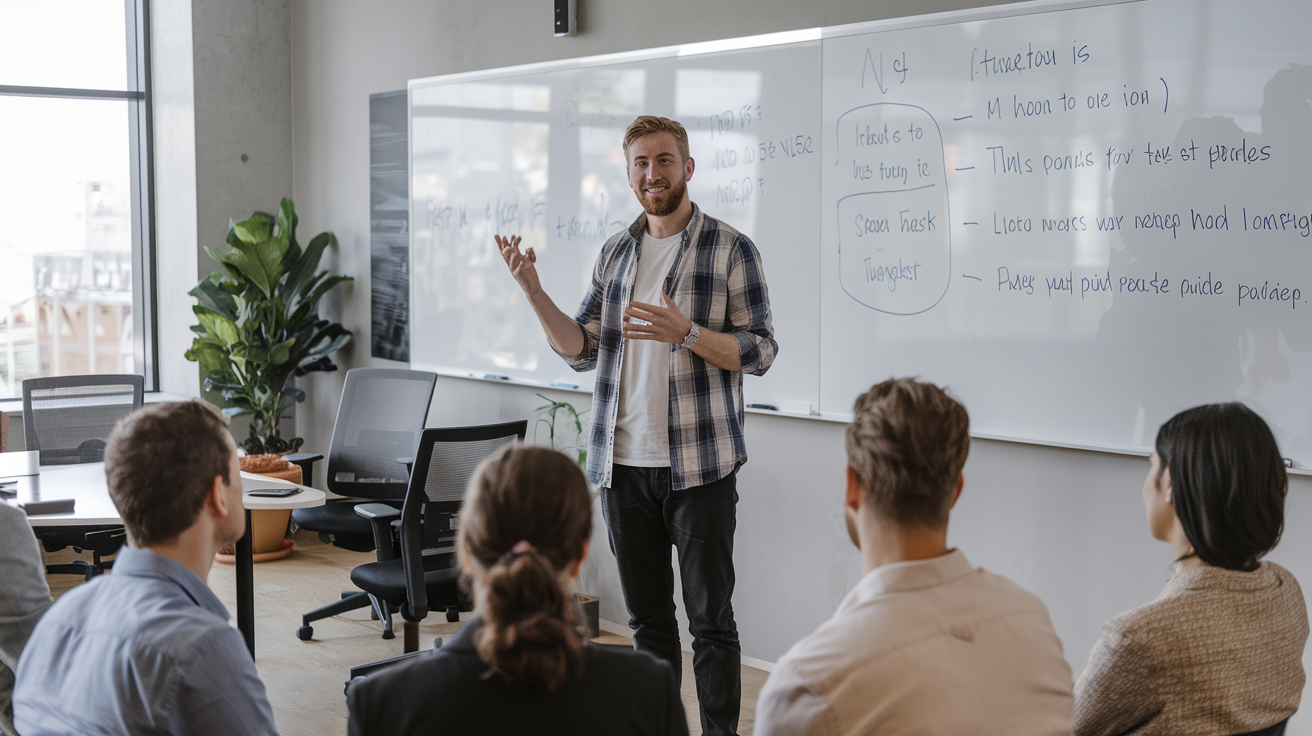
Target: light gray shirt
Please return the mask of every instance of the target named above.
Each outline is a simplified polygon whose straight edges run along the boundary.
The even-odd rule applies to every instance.
[[[14,673],[25,645],[38,621],[52,603],[50,591],[46,580],[38,542],[29,525],[25,512],[0,501],[0,735],[15,736],[11,699],[14,684]]]
[[[112,572],[63,594],[37,626],[20,660],[14,697],[15,723],[23,736],[139,736],[163,734],[262,736],[277,733],[264,688],[240,633],[229,625],[227,609],[194,573],[170,558],[149,551],[124,547],[118,554]]]
[[[975,736],[1066,736],[1073,723],[1072,675],[1045,607],[1036,597],[1005,578],[971,566],[960,550],[933,559],[884,565],[866,574],[840,604],[833,617],[783,655],[760,693],[756,714],[756,736],[829,736],[939,734],[971,734]]]

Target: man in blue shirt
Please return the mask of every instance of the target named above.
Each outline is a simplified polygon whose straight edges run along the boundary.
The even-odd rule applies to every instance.
[[[239,632],[229,626],[227,610],[204,583],[217,550],[240,539],[246,527],[236,449],[219,412],[201,401],[152,404],[121,421],[110,437],[104,458],[109,491],[125,524],[129,545],[120,551],[112,572],[61,596],[37,625],[19,661],[14,699],[15,726],[25,736],[138,734],[277,734],[263,685]]]

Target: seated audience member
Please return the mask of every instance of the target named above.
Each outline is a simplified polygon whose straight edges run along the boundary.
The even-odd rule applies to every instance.
[[[404,736],[437,733],[466,733],[490,736],[540,733],[626,735],[688,734],[688,726],[674,675],[668,665],[645,653],[586,643],[576,618],[572,590],[590,543],[592,502],[580,467],[560,452],[514,444],[489,457],[474,474],[460,516],[458,547],[462,567],[472,577],[477,616],[463,626],[445,646],[353,683],[348,692],[350,735]]]
[[[1077,686],[1075,734],[1283,734],[1283,722],[1297,710],[1305,681],[1302,656],[1310,628],[1301,587],[1287,569],[1260,559],[1278,543],[1283,527],[1287,474],[1274,437],[1263,419],[1240,403],[1204,405],[1179,413],[1161,427],[1142,492],[1151,536],[1172,546],[1176,572],[1154,602],[1108,620]]]
[[[20,655],[33,629],[52,601],[44,570],[38,542],[30,528],[24,511],[0,502],[0,736],[15,736],[11,698],[14,684],[14,675]]]
[[[218,549],[241,538],[245,522],[236,449],[219,411],[200,401],[148,405],[119,422],[110,436],[104,457],[109,492],[126,527],[128,543],[118,554],[112,572],[63,594],[38,624],[19,662],[14,700],[16,727],[23,736],[163,734],[265,735],[277,733],[264,688],[240,633],[229,625],[227,610],[204,583]]]
[[[756,713],[757,736],[897,734],[1049,735],[1070,734],[1073,704],[1071,673],[1043,603],[1008,579],[970,565],[962,551],[947,548],[948,516],[963,488],[962,470],[969,450],[968,415],[964,407],[937,386],[909,378],[881,382],[856,401],[853,421],[846,431],[847,473],[845,512],[849,536],[861,552],[864,574],[828,621],[791,648],[779,661],[760,693]]]

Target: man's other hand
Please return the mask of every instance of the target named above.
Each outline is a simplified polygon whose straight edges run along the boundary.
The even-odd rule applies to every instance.
[[[667,306],[652,305],[634,301],[625,311],[626,319],[623,325],[622,334],[626,339],[652,340],[667,343],[682,344],[691,329],[692,321],[683,315],[668,295],[662,293],[663,300]],[[640,320],[649,324],[635,323],[633,319]]]

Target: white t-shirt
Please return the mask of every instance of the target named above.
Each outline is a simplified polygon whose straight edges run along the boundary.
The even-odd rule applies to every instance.
[[[659,341],[626,339],[620,372],[619,399],[613,450],[613,461],[618,464],[637,467],[670,467],[668,431],[670,345]],[[678,253],[682,236],[682,232],[668,238],[656,239],[644,233],[631,301],[663,306],[662,293],[666,279]]]

